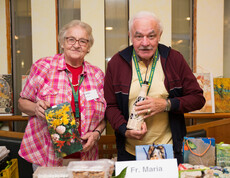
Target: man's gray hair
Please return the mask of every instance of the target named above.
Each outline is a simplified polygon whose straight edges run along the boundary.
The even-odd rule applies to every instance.
[[[163,26],[161,21],[160,20],[154,13],[146,11],[141,11],[137,13],[131,18],[130,17],[129,24],[129,30],[130,36],[132,39],[131,33],[134,21],[137,19],[142,18],[148,17],[151,18],[157,22],[158,24],[160,35],[163,31]]]

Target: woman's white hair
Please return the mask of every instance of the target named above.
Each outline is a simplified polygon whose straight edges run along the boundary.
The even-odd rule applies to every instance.
[[[147,18],[145,17],[151,18],[157,22],[158,24],[160,35],[163,31],[163,26],[161,21],[160,20],[154,13],[146,11],[141,11],[137,13],[129,20],[129,33],[132,40],[132,33],[131,33],[134,21],[137,19],[142,18]]]
[[[71,21],[67,24],[63,26],[59,33],[58,38],[58,40],[61,46],[64,42],[65,35],[67,30],[73,27],[81,27],[86,30],[87,33],[89,37],[89,45],[91,48],[94,42],[94,39],[92,33],[92,29],[90,25],[86,23],[79,20],[73,20]]]

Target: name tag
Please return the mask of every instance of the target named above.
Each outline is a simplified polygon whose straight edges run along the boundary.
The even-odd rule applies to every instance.
[[[95,88],[94,90],[92,90],[84,92],[84,94],[86,98],[87,101],[93,100],[94,99],[99,98],[98,94]]]
[[[175,159],[160,159],[159,160],[155,160],[135,161],[119,161],[115,163],[115,172],[116,176],[120,174],[122,170],[124,170],[127,166],[126,173],[126,178],[138,178],[142,177],[147,178],[154,178],[152,177],[161,178],[178,178],[178,173],[177,160]]]

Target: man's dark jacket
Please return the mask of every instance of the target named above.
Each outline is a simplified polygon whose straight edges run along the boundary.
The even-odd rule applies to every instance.
[[[202,108],[205,103],[205,99],[203,96],[203,92],[186,61],[180,53],[159,43],[158,47],[160,55],[160,58],[165,77],[164,85],[169,94],[169,98],[171,102],[171,109],[169,113],[169,121],[172,134],[173,142],[174,156],[178,159],[178,163],[184,162],[181,153],[182,148],[183,138],[186,134],[186,129],[184,117],[184,113]],[[114,55],[108,64],[105,79],[104,90],[105,98],[107,103],[106,116],[115,132],[118,152],[118,161],[119,159],[119,152],[125,149],[125,136],[127,121],[129,117],[129,108],[128,110],[129,94],[132,77],[132,58],[133,46],[130,46],[122,51]]]

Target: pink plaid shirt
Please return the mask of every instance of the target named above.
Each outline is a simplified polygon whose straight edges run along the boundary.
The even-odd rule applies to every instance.
[[[50,102],[51,106],[65,102],[71,102],[72,96],[72,92],[66,71],[67,69],[63,54],[57,54],[53,56],[40,59],[32,65],[31,70],[24,88],[20,95],[23,98],[36,102],[39,100],[45,100]],[[85,61],[84,64],[83,73],[85,77],[79,89],[81,110],[81,135],[83,135],[90,131],[92,131],[99,125],[100,121],[104,118],[104,114],[106,106],[103,89],[104,81],[104,73],[98,68]],[[51,139],[47,126],[46,121],[40,119],[35,116],[29,117],[29,119],[21,145],[19,152],[19,155],[28,161],[42,166],[62,166],[62,159],[55,157]],[[94,160],[98,158],[98,148],[96,144],[89,152],[81,152],[81,160]],[[95,90],[97,91],[99,98],[87,101],[84,94],[86,91]],[[69,78],[72,79],[72,74],[69,72]]]

